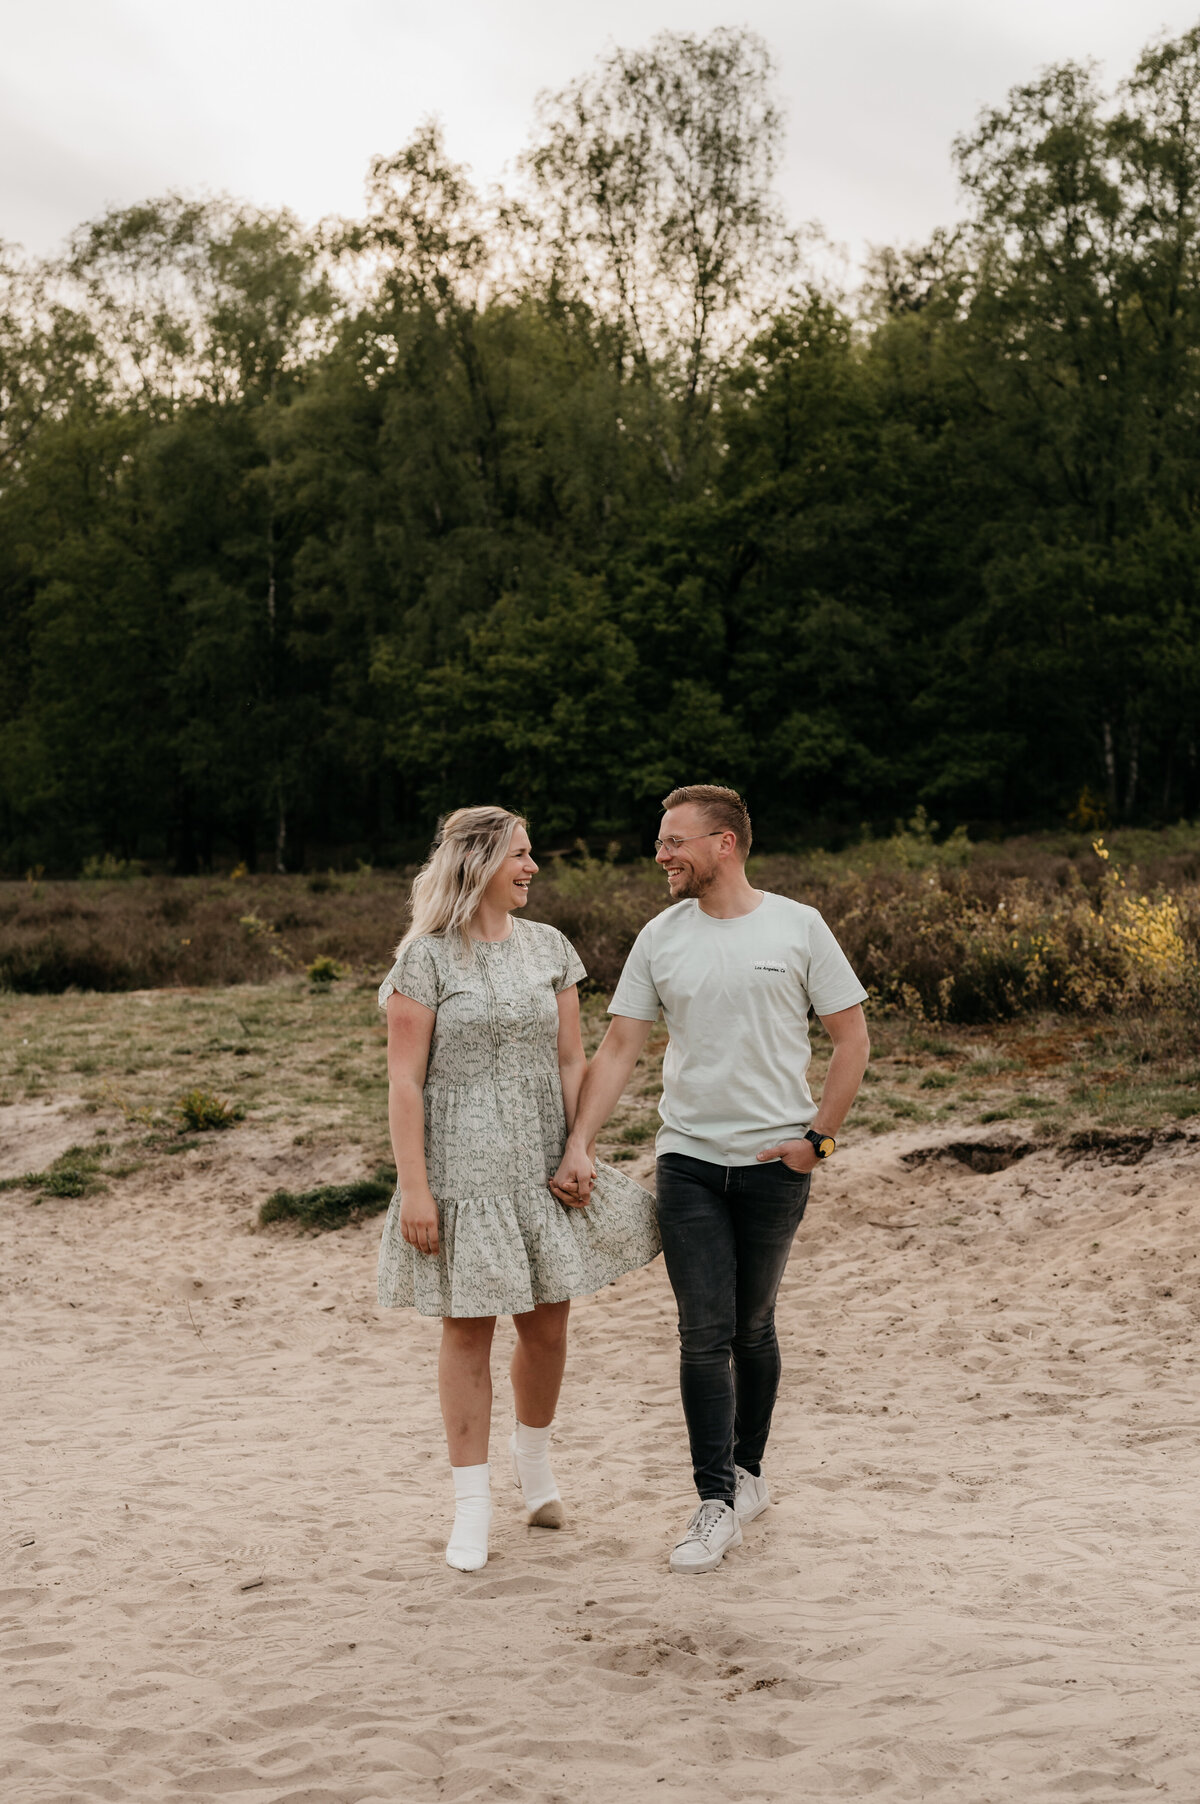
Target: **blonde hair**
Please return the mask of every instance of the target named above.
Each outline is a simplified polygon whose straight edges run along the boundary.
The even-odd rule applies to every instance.
[[[745,803],[737,792],[724,786],[704,784],[696,784],[675,788],[662,802],[663,811],[679,806],[691,804],[701,809],[712,828],[730,831],[735,834],[739,853],[743,861],[748,856],[752,841],[750,817]]]
[[[409,900],[410,924],[396,949],[397,960],[413,940],[424,935],[460,933],[465,946],[469,926],[488,883],[501,867],[508,852],[514,830],[528,825],[523,817],[496,806],[486,805],[456,809],[441,820],[432,852],[413,883]]]

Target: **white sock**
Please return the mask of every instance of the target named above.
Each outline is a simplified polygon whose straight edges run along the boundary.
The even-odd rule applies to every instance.
[[[488,1532],[491,1516],[489,1469],[487,1462],[477,1465],[451,1468],[456,1503],[454,1523],[445,1556],[448,1564],[462,1571],[476,1571],[486,1564],[488,1556]]]
[[[548,1454],[549,1442],[553,1424],[539,1428],[530,1427],[518,1421],[512,1444],[521,1488],[526,1508],[531,1513],[561,1496],[549,1463]]]

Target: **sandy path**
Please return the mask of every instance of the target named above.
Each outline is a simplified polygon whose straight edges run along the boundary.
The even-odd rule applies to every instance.
[[[1200,1210],[1200,1140],[1155,1150],[1138,1165],[1063,1164],[1046,1152],[984,1176],[949,1158],[906,1168],[903,1153],[938,1142],[929,1132],[848,1149],[821,1179],[787,1277],[780,1314],[787,1374],[768,1469],[777,1502],[717,1574],[687,1581],[667,1574],[664,1555],[690,1505],[668,1294],[660,1263],[577,1306],[558,1462],[572,1524],[558,1535],[524,1529],[499,1458],[492,1560],[480,1576],[453,1575],[441,1561],[447,1492],[432,1383],[436,1325],[373,1309],[375,1223],[315,1239],[246,1232],[252,1204],[300,1158],[244,1131],[169,1186],[35,1206],[20,1192],[0,1198],[5,1257],[1,1795],[17,1804],[354,1803],[459,1799],[655,1799],[1104,1800],[1157,1791],[1191,1802],[1200,1797],[1195,1226]],[[496,1439],[507,1433],[507,1392],[498,1385]]]

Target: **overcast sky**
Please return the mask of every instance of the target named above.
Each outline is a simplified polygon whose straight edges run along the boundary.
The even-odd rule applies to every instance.
[[[703,32],[717,25],[750,25],[773,47],[788,121],[788,150],[779,186],[793,221],[815,219],[859,261],[866,244],[914,241],[956,213],[949,144],[986,105],[1054,60],[1096,58],[1114,84],[1151,38],[1188,29],[1200,19],[1200,0],[725,0],[612,0],[573,5],[570,0],[421,0],[77,0],[0,0],[0,237],[41,253],[53,250],[73,227],[111,204],[128,204],[175,187],[194,192],[226,190],[264,205],[287,204],[307,219],[359,210],[368,157],[396,149],[427,114],[442,117],[450,151],[484,182],[499,178],[526,141],[536,92],[563,85],[612,44],[639,45],[663,28]]]

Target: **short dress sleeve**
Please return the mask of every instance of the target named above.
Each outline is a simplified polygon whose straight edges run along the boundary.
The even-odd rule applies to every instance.
[[[559,931],[558,938],[561,943],[563,962],[561,973],[556,973],[554,979],[554,989],[558,994],[586,978],[586,969],[570,941]]]
[[[439,998],[438,970],[433,950],[428,940],[423,938],[412,942],[397,961],[379,988],[378,1001],[381,1010],[386,1009],[388,999],[394,993],[400,993],[433,1011],[437,1010]]]

